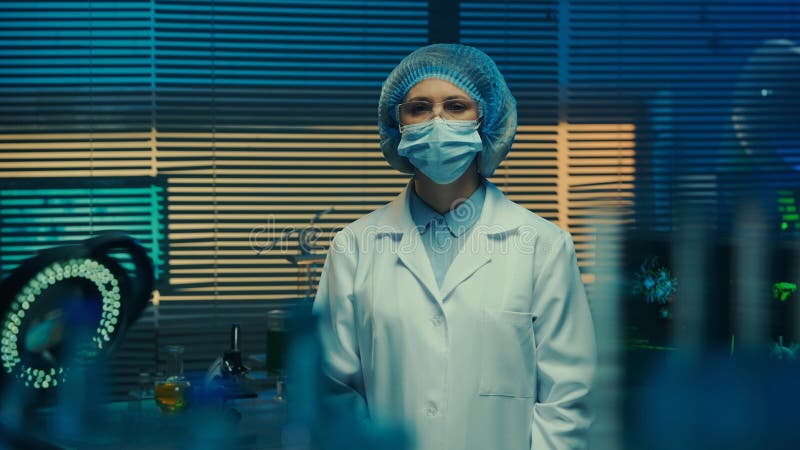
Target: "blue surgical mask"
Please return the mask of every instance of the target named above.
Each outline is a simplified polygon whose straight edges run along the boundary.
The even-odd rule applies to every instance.
[[[402,135],[398,148],[398,154],[407,158],[417,168],[437,184],[449,184],[459,178],[467,169],[477,153],[484,148],[478,131],[478,120],[444,120],[439,117],[435,117],[431,120],[416,124],[402,126],[400,130]]]

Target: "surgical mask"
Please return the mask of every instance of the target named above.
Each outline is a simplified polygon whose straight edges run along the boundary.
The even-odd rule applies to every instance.
[[[475,155],[484,148],[478,131],[478,120],[444,120],[439,117],[435,117],[431,120],[416,124],[400,126],[401,138],[398,148],[398,154],[407,158],[417,168],[437,184],[449,184],[456,180],[467,170]]]

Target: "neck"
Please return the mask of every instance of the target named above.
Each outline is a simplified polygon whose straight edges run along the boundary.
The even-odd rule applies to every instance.
[[[449,184],[445,185],[437,184],[427,177],[420,170],[415,170],[414,183],[414,189],[418,196],[435,210],[443,215],[467,199],[478,187],[480,183],[480,176],[478,172],[476,163],[474,161],[460,178]]]

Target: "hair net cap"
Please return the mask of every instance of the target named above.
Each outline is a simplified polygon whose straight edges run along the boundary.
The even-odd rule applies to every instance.
[[[433,44],[417,49],[407,56],[394,68],[383,84],[379,102],[379,115],[378,122],[381,149],[386,159],[393,168],[406,173],[414,173],[414,167],[407,158],[398,155],[397,148],[401,137],[395,112],[397,105],[401,103],[410,89],[420,81],[429,78],[438,78],[452,83],[462,89],[478,102],[483,113],[482,124],[479,131],[483,144],[483,149],[478,155],[478,169],[484,177],[491,176],[510,150],[516,132],[517,122],[516,102],[495,63],[489,56],[476,48],[460,44]]]

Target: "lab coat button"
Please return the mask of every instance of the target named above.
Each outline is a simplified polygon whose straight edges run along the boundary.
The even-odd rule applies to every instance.
[[[436,315],[434,315],[431,319],[431,321],[433,325],[438,327],[439,326],[443,323],[443,319],[442,315],[438,314]]]
[[[438,409],[435,403],[431,402],[428,402],[425,409],[425,413],[430,417],[436,416],[438,413]]]

